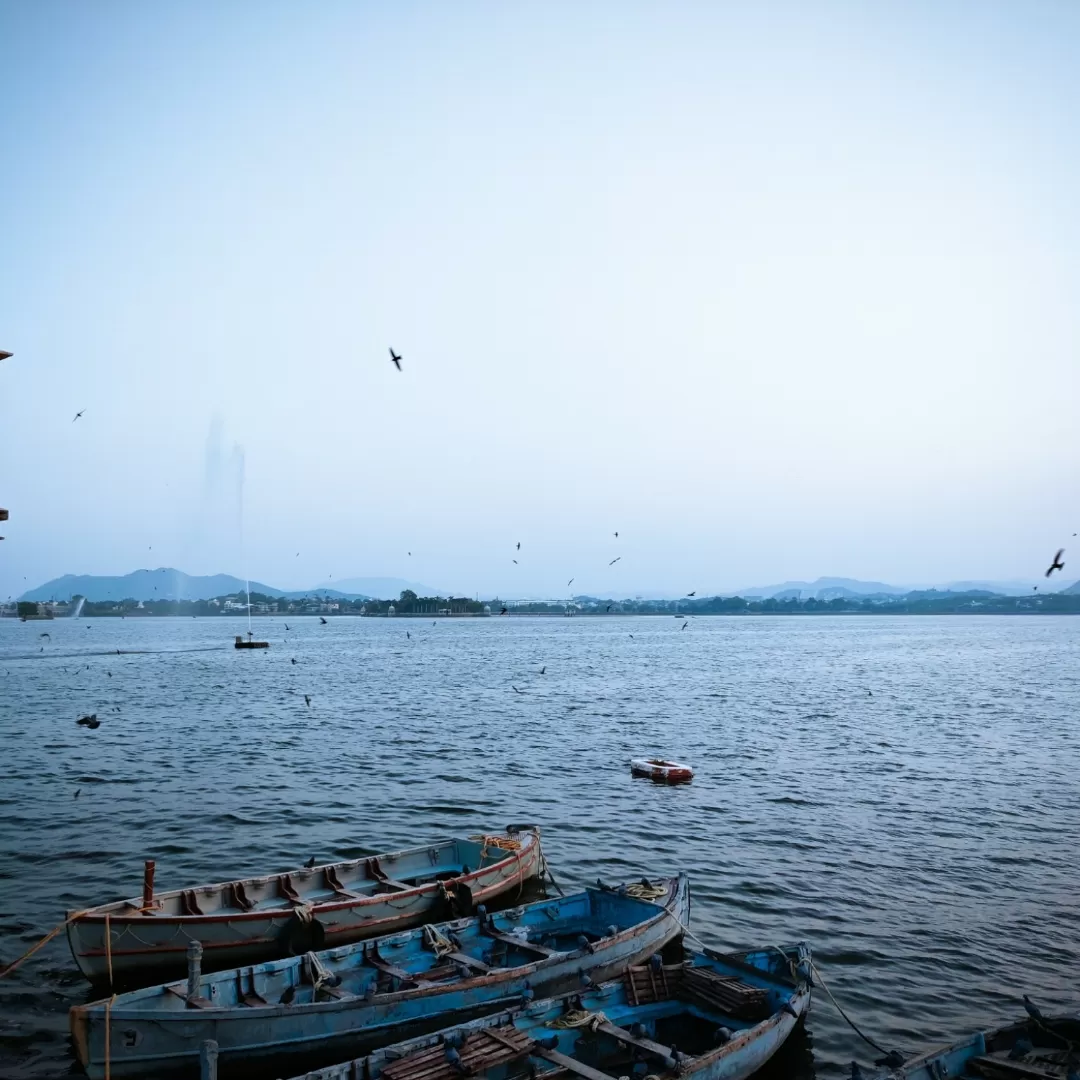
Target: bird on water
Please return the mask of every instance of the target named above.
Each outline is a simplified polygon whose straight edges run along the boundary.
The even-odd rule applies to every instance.
[[[305,694],[304,696],[305,702],[308,707],[310,707],[311,701],[311,699],[309,695]]]
[[[402,370],[400,360],[401,362],[401,356],[395,353],[391,346],[389,350],[392,364],[393,363],[399,372]]]
[[[86,727],[92,730],[96,729],[101,726],[101,721],[98,720],[96,713],[80,717],[76,722],[77,725]]]

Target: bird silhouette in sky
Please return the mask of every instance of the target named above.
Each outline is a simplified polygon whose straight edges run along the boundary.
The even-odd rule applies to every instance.
[[[1055,570],[1063,570],[1065,565],[1061,558],[1064,553],[1064,549],[1059,549],[1054,557],[1052,564],[1045,572],[1045,575],[1048,579]]]
[[[514,559],[511,561],[516,565],[518,565],[518,560]]]
[[[687,594],[687,598],[691,598],[696,596],[696,590],[692,591]]]
[[[521,544],[519,540],[516,545],[516,550],[520,551]]]
[[[572,584],[575,579],[575,578],[572,577],[567,583],[567,587],[568,587]]]
[[[395,353],[391,347],[389,350],[392,363],[394,364],[399,372],[402,370],[400,360],[401,362],[401,356]]]
[[[614,533],[614,537],[617,538],[618,538],[619,534],[618,531],[615,531]]]
[[[617,557],[609,562],[609,566],[613,565],[619,561],[621,560],[621,556]]]
[[[84,415],[85,409],[78,412],[73,419],[72,424]]]

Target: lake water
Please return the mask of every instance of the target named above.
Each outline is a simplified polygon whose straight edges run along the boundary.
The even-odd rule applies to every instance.
[[[697,618],[624,618],[441,620],[277,619],[255,623],[273,645],[267,652],[238,652],[230,646],[242,624],[226,618],[0,622],[0,961],[10,961],[63,919],[65,910],[139,893],[143,858],[156,858],[159,889],[299,866],[307,857],[342,858],[525,821],[541,823],[551,867],[562,885],[685,870],[691,875],[694,931],[722,949],[808,940],[829,986],[856,1021],[880,1042],[908,1050],[1017,1016],[1024,991],[1049,1010],[1078,1006],[1080,958],[1080,619],[1049,617],[912,617]],[[0,1077],[65,1076],[72,1068],[65,1012],[88,994],[60,936],[0,984]],[[866,1066],[874,1058],[818,992],[804,1037],[776,1072],[838,1078],[854,1056]],[[657,751],[696,766],[694,783],[671,789],[629,777],[629,756]],[[97,732],[75,726],[79,714],[97,711]]]

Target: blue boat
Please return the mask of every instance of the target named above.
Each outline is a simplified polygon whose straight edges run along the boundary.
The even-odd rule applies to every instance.
[[[1029,1002],[1029,1019],[997,1029],[982,1031],[948,1046],[936,1048],[891,1069],[875,1075],[878,1080],[959,1080],[963,1078],[986,1080],[1063,1080],[1078,1073],[1077,1057],[1080,1052],[1080,1016],[1046,1018]],[[853,1064],[853,1075],[862,1072]]]
[[[207,975],[191,970],[188,981],[142,989],[71,1009],[70,1024],[75,1050],[89,1077],[156,1076],[172,1070],[197,1070],[202,1041],[214,1039],[227,1066],[273,1054],[275,1067],[283,1053],[319,1054],[326,1061],[471,1017],[516,1005],[538,994],[564,993],[618,974],[680,936],[689,916],[689,890],[685,876],[614,888],[596,888],[499,912],[422,928],[334,949]]]
[[[803,945],[726,956],[710,953],[693,953],[685,963],[665,966],[657,958],[592,991],[542,1001],[388,1047],[366,1056],[306,1074],[294,1080],[461,1080],[508,1080],[512,1077],[608,1080],[669,1076],[697,1080],[742,1080],[763,1066],[781,1046],[809,1008],[811,991],[810,950]]]

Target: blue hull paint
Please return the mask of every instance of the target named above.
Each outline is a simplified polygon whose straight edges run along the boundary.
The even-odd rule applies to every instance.
[[[805,1015],[810,1003],[809,968],[801,963],[811,955],[804,944],[781,951],[774,949],[728,957],[694,954],[684,968],[704,969],[768,991],[761,1010],[769,1013],[758,1020],[740,1019],[683,988],[663,1000],[636,1004],[625,980],[607,983],[587,993],[545,1000],[416,1039],[388,1046],[364,1058],[358,1058],[293,1078],[297,1080],[382,1080],[384,1069],[393,1063],[396,1077],[408,1075],[408,1057],[418,1055],[452,1047],[460,1060],[466,1060],[466,1048],[486,1030],[497,1029],[505,1046],[511,1026],[529,1044],[526,1050],[498,1064],[470,1072],[471,1080],[507,1080],[528,1070],[541,1077],[562,1067],[544,1055],[554,1037],[558,1054],[575,1062],[579,1039],[583,1041],[585,1064],[604,1078],[604,1039],[614,1058],[610,1080],[626,1074],[627,1047],[618,1033],[650,1040],[655,1053],[660,1032],[673,1031],[680,1024],[729,1029],[731,1037],[692,1055],[682,1054],[676,1069],[680,1080],[744,1080],[766,1064]],[[593,1014],[600,1027],[554,1028],[553,1022],[578,1009]],[[675,1064],[670,1061],[658,1068],[655,1060],[637,1065],[639,1072],[668,1074]]]
[[[874,1074],[874,1080],[936,1080],[984,1077],[991,1062],[996,1062],[1002,1074],[1013,1070],[1018,1075],[1057,1077],[1061,1080],[1067,1075],[1063,1062],[1069,1045],[1080,1045],[1080,1016],[1050,1018],[1038,1023],[1029,1019],[1005,1027],[981,1031],[947,1046],[926,1051],[895,1069]],[[981,1069],[976,1066],[977,1058],[983,1062]]]
[[[186,1004],[187,983],[149,988],[71,1009],[71,1028],[77,1052],[91,1080],[105,1076],[106,1034],[108,1030],[111,1077],[143,1076],[198,1067],[199,1048],[206,1038],[217,1041],[224,1065],[270,1054],[329,1052],[340,1039],[344,1053],[376,1047],[389,1041],[503,1008],[520,1006],[525,995],[566,993],[582,987],[583,975],[597,983],[654,954],[680,933],[689,916],[689,891],[685,876],[664,882],[665,894],[653,903],[608,890],[589,889],[560,899],[547,900],[488,917],[459,920],[438,927],[453,952],[441,965],[448,969],[446,982],[438,981],[439,962],[420,929],[316,954],[203,976],[198,987],[204,1008]],[[322,970],[338,981],[337,987],[317,992],[312,984]],[[277,1002],[292,991],[288,1005]]]

